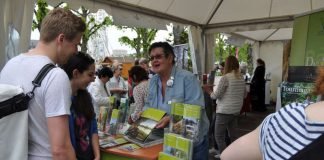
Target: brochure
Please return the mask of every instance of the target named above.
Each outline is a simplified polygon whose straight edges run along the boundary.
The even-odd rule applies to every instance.
[[[123,144],[128,143],[128,141],[122,137],[110,137],[108,138],[99,140],[99,143],[100,147],[105,148],[112,147]]]
[[[190,139],[194,140],[198,140],[198,135],[200,123],[201,110],[202,110],[201,106],[188,104],[184,104],[183,121],[183,125],[184,129],[183,136]]]
[[[202,106],[188,104],[180,103],[172,103],[171,106],[171,110],[170,115],[171,113],[170,130],[168,130],[172,133],[178,134],[183,136],[183,137],[195,140],[198,138],[198,132],[200,123],[201,107]]]
[[[141,148],[141,147],[133,143],[128,143],[130,144],[125,144],[118,147],[118,149],[124,150],[130,152],[132,152],[136,150]]]
[[[118,126],[120,123],[120,110],[116,109],[114,109],[112,110],[111,119],[109,125],[109,130],[108,128],[109,134],[114,135],[116,135],[118,127]]]
[[[183,103],[178,103],[176,102],[171,104],[171,110],[170,115],[171,113],[170,128],[170,132],[173,133],[178,134],[182,134],[183,132],[183,128],[182,123],[183,117],[184,107]]]
[[[175,157],[179,159],[190,160],[192,159],[193,144],[193,140],[191,140],[187,138],[185,138],[180,135],[179,135],[172,133],[166,133],[164,136],[164,140],[163,151],[164,153]]]
[[[107,98],[109,98],[109,105],[107,106],[100,106],[99,109],[98,123],[97,121],[98,126],[98,130],[105,133],[108,133],[109,125],[110,127],[110,122],[112,111],[112,110],[114,107],[113,103],[114,105],[115,98],[111,96]]]
[[[156,129],[155,127],[159,121],[160,120],[161,120],[166,113],[165,111],[160,110],[152,108],[147,108],[142,114],[139,120],[138,120],[131,125],[128,129],[125,134],[125,138],[130,141],[139,145],[143,147],[146,147],[151,145],[154,144],[162,143],[164,129]]]
[[[120,100],[120,104],[119,109],[121,113],[120,112],[121,119],[121,123],[125,123],[127,121],[129,109],[129,103],[128,98],[121,98]]]
[[[180,160],[180,159],[176,157],[163,152],[159,152],[159,155],[158,160]]]

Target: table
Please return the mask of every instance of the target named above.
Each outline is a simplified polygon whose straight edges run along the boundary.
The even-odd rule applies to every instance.
[[[162,152],[163,148],[163,144],[160,144],[145,148],[141,148],[132,152],[125,151],[117,148],[118,147],[106,148],[107,149],[101,148],[101,160],[135,160],[139,159],[146,160],[157,160],[159,152]]]

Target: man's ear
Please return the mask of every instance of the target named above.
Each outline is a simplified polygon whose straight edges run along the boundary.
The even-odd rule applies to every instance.
[[[64,34],[59,34],[57,38],[57,41],[59,44],[63,43],[65,37]]]

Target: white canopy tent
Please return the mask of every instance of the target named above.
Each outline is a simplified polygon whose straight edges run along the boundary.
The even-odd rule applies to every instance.
[[[78,8],[82,5],[94,11],[101,9],[105,9],[114,19],[114,23],[131,26],[152,27],[160,29],[164,29],[166,24],[172,22],[178,24],[189,25],[194,26],[196,31],[200,32],[204,35],[219,32],[231,33],[234,35],[256,41],[284,40],[291,39],[293,17],[298,14],[316,10],[324,7],[324,0],[229,0],[205,0],[201,1],[193,0],[98,0],[48,0],[50,5],[55,5],[63,1],[68,3],[71,8]],[[31,22],[33,5],[35,0],[3,0],[4,4],[1,11],[4,13],[0,20],[3,25],[1,31],[3,40],[1,42],[2,46],[8,43],[7,36],[9,31],[8,26],[13,26],[20,34],[20,44],[19,51],[27,51]],[[1,57],[1,61],[0,66],[3,66],[4,58]],[[206,39],[203,35],[202,40]],[[205,46],[204,42],[201,47]]]
[[[214,37],[214,33],[227,33],[233,36],[254,41],[253,53],[257,59],[263,50],[259,48],[263,43],[268,42],[287,40],[291,39],[294,16],[307,12],[311,12],[320,9],[324,7],[324,0],[48,0],[49,4],[56,5],[61,2],[67,2],[71,8],[77,9],[82,5],[94,12],[100,9],[105,9],[107,13],[113,16],[114,23],[123,25],[164,29],[166,24],[171,22],[175,25],[190,25],[190,46],[196,66],[194,66],[195,72],[199,74],[208,71],[214,60],[213,54]],[[1,51],[0,58],[0,68],[2,68],[5,62],[10,56],[7,49],[10,42],[9,36],[11,32],[10,28],[15,28],[19,34],[19,42],[14,51],[17,54],[27,51],[29,43],[34,0],[2,0],[1,11],[0,21],[2,26],[0,29],[0,47]]]

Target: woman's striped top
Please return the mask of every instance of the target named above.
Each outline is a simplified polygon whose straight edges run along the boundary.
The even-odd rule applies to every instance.
[[[316,122],[306,120],[305,108],[309,105],[307,104],[294,103],[284,107],[277,112],[270,115],[265,118],[261,125],[260,135],[259,139],[259,143],[264,160],[275,160],[288,159],[309,144],[314,140],[324,133],[324,122]]]

